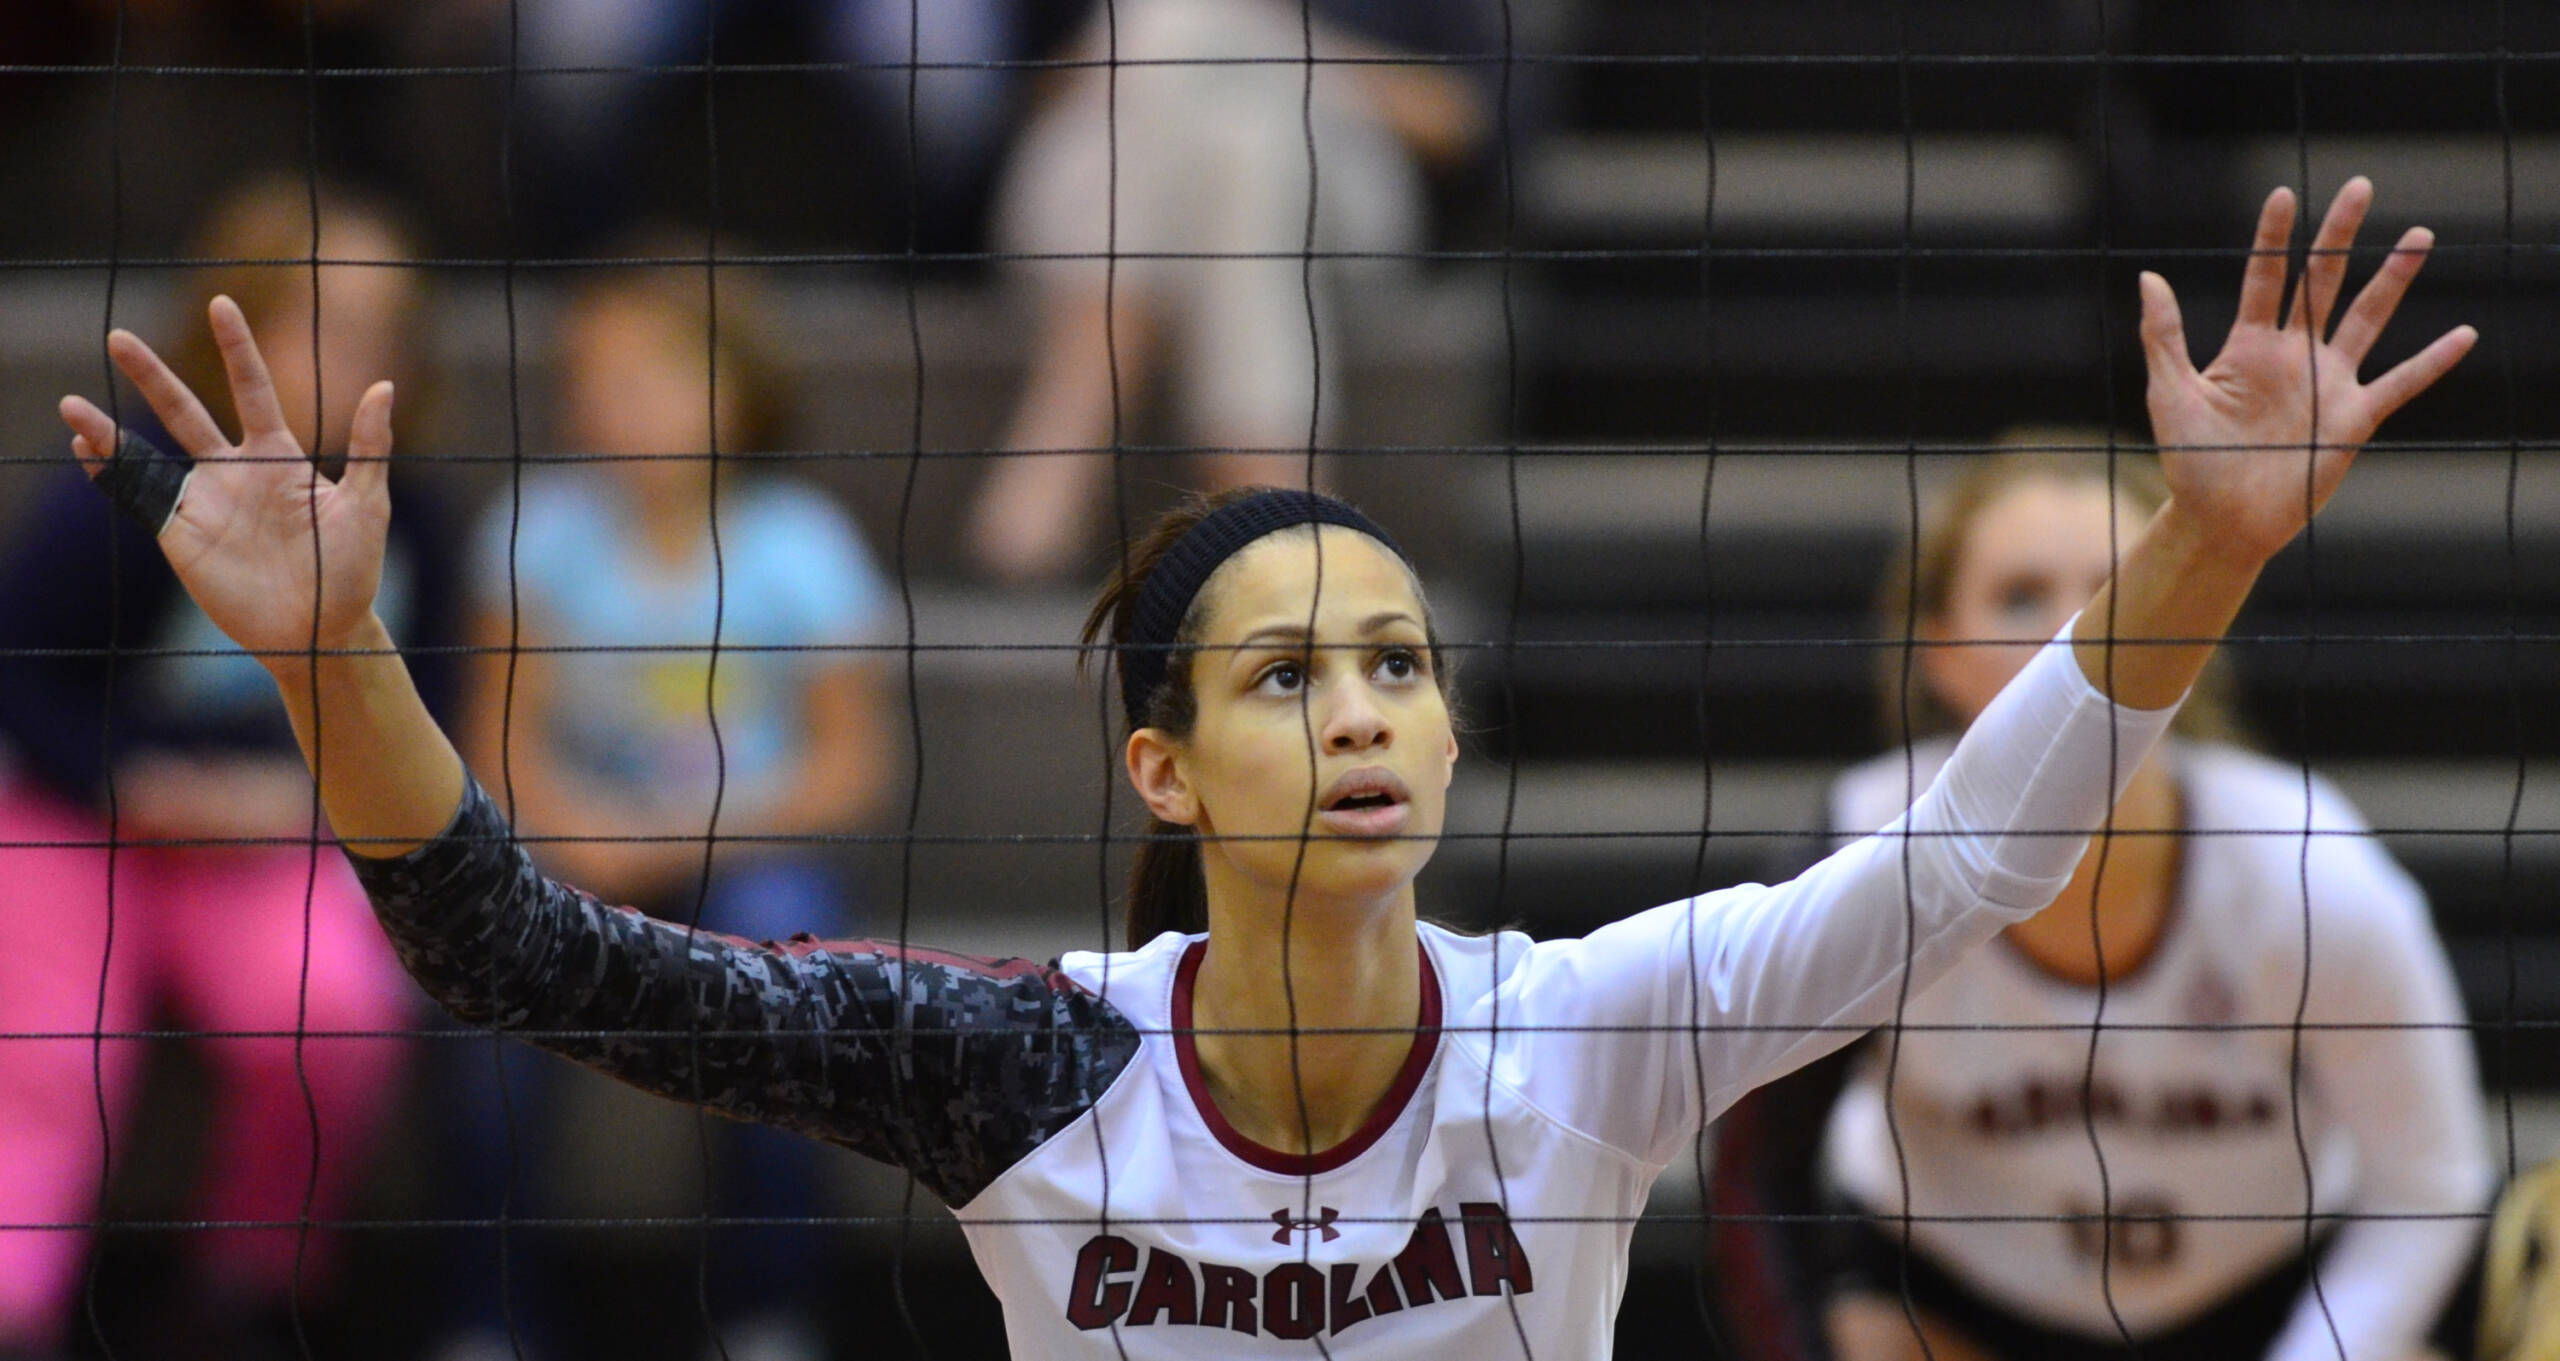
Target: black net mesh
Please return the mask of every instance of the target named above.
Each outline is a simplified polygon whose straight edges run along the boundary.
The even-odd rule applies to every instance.
[[[2480,348],[2385,427],[2317,525],[2269,564],[2164,765],[2146,767],[2078,884],[2082,928],[1991,943],[1969,999],[1899,974],[1888,1026],[1786,1019],[1851,1046],[1745,1100],[1663,1168],[1640,1219],[1553,1203],[1555,1170],[1507,1145],[1491,1072],[1437,1137],[1491,1187],[1446,1228],[1466,1250],[1574,1213],[1622,1227],[1624,1301],[1585,1300],[1627,1354],[2028,1356],[2373,1355],[2426,1334],[2466,1355],[2484,1287],[2493,1337],[2552,1327],[2523,1255],[2375,1231],[2488,1224],[2493,1188],[2405,1174],[2393,1131],[2475,1131],[2502,1187],[2560,1141],[2552,930],[2560,495],[2548,446],[2560,360],[2538,309],[2560,257],[2560,22],[2530,4],[1666,3],[1649,0],[1104,0],[1090,7],[857,0],[86,1],[0,16],[0,291],[0,814],[0,1248],[0,1356],[1001,1356],[1006,1316],[921,1175],[718,1115],[770,1097],[719,1084],[726,1027],[809,1028],[719,993],[682,1029],[564,1027],[551,1040],[660,1056],[662,1102],[433,1011],[404,977],[331,837],[269,680],[190,605],[151,540],[82,485],[45,403],[74,391],[169,448],[190,441],[103,357],[109,328],[135,331],[237,432],[204,304],[232,295],[259,336],[312,494],[344,475],[359,393],[397,381],[395,512],[376,606],[430,710],[545,872],[684,928],[667,950],[793,935],[1032,960],[1123,948],[1131,861],[1186,841],[1131,793],[1108,650],[1078,641],[1090,594],[1187,490],[1315,485],[1389,526],[1428,592],[1461,757],[1419,913],[1491,945],[1495,969],[1659,903],[1792,875],[1925,790],[1987,655],[2139,531],[2157,496],[2137,277],[2172,283],[2199,363],[2229,327],[2263,195],[2294,185],[2293,270],[2319,276],[2318,215],[2351,174],[2379,187],[2346,273],[2351,297],[2411,223],[2434,228],[2434,253],[2365,375],[2470,322]],[[1132,1313],[1141,1258],[1184,1226],[1128,1221],[1124,1130],[1086,1119],[1105,1251],[1092,1299],[1005,1298],[1022,1335],[1154,1356],[1183,1321],[1210,1354],[1215,1292]],[[1342,1047],[1319,840],[1281,856],[1276,969],[1299,1142],[1319,1147]],[[1265,1292],[1263,1337],[1331,1354],[1423,1345],[1382,1317],[1431,1298],[1356,1274],[1293,1336]],[[1676,934],[1685,1091],[1718,1074],[1725,961],[1712,912]],[[1415,1223],[1407,1207],[1336,1204],[1302,1174],[1263,1268],[1325,1268],[1336,1221]],[[1473,1263],[1494,1350],[1578,1355],[1553,1332],[1498,1245]],[[910,1108],[932,1074],[903,1062],[823,1098]],[[1966,633],[1951,594],[2003,551],[1995,629]],[[1318,539],[1305,630],[1324,640],[1324,583],[1362,579],[1332,534]],[[899,1013],[883,1044],[976,1044],[942,1011]],[[2227,1168],[2281,1138],[2283,1194],[2233,1193]],[[314,626],[269,668],[314,679],[341,661]],[[2079,1285],[2024,1301],[1985,1274],[1998,1262]],[[1501,991],[1472,1020],[1498,1047],[1526,1023]],[[2399,1064],[2433,1074],[2395,1102],[2356,1092]],[[321,775],[376,748],[307,730]],[[612,966],[569,946],[562,987],[611,983]],[[1299,712],[1311,764],[1337,733],[1312,699]]]

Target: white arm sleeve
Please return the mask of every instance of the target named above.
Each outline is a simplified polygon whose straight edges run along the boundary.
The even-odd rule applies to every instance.
[[[1939,774],[1905,815],[1780,886],[1747,885],[1652,909],[1578,939],[1537,944],[1473,1019],[1475,1045],[1492,1050],[1496,1077],[1550,1116],[1628,1155],[1660,1164],[1739,1096],[1893,1018],[1906,984],[1916,994],[1969,949],[2048,904],[2073,874],[2091,835],[2175,713],[2115,706],[2082,676],[2065,631],[2030,662],[1971,727]]]
[[[2342,1348],[2347,1361],[2405,1361],[2417,1352],[2477,1244],[2494,1178],[2484,1127],[2484,1103],[2457,985],[2417,887],[2334,795],[2314,825],[2360,833],[2311,837],[2312,984],[2304,1058],[2318,1098],[2353,1135],[2356,1192],[2346,1207],[2351,1214],[2439,1217],[2348,1219],[2318,1261],[2320,1296],[2307,1290],[2270,1354],[2272,1361],[2336,1361]],[[2412,1026],[2409,1030],[2332,1027]]]

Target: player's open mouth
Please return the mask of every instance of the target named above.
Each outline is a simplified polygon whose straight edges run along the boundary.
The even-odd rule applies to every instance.
[[[1410,794],[1402,780],[1392,772],[1380,767],[1367,767],[1341,775],[1318,800],[1317,828],[1332,835],[1359,838],[1391,837],[1402,831],[1410,815]]]

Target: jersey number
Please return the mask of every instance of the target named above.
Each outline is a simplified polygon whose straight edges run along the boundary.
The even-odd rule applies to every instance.
[[[2075,1200],[2065,1205],[2064,1220],[2073,1252],[2085,1260],[2123,1269],[2148,1270],[2167,1267],[2177,1259],[2181,1245],[2181,1224],[2172,1202],[2164,1195],[2136,1194],[2115,1198],[2110,1211],[2103,1214],[2098,1206]]]

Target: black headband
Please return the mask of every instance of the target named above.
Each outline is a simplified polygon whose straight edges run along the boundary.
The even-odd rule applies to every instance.
[[[1168,676],[1170,656],[1182,623],[1198,593],[1215,571],[1238,551],[1272,533],[1301,525],[1336,525],[1363,533],[1403,558],[1403,552],[1381,527],[1347,503],[1321,494],[1294,490],[1267,490],[1222,506],[1186,531],[1156,562],[1130,608],[1129,627],[1116,655],[1126,716],[1133,731],[1145,725],[1146,701]]]

